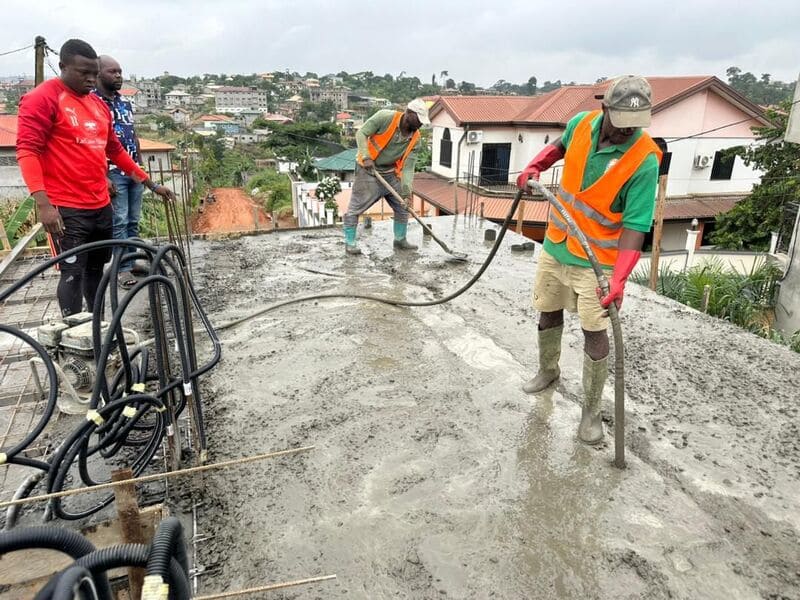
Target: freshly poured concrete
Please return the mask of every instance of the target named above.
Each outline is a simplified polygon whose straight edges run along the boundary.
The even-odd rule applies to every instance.
[[[509,246],[522,240],[510,233],[484,276],[470,291],[442,307],[402,309],[361,300],[324,300],[285,307],[222,334],[223,362],[204,380],[211,461],[295,446],[315,444],[310,454],[237,467],[205,477],[199,514],[199,561],[208,571],[201,579],[201,592],[228,590],[336,572],[337,581],[282,592],[288,598],[800,598],[800,462],[797,391],[800,387],[800,355],[631,285],[622,311],[627,363],[627,470],[612,468],[613,442],[608,421],[606,443],[592,449],[577,441],[582,344],[579,323],[571,316],[566,320],[560,384],[539,396],[524,395],[520,386],[536,369],[535,316],[528,300],[536,266],[534,253],[512,253]],[[340,230],[287,232],[195,245],[195,278],[207,308],[219,323],[291,297],[337,291],[426,300],[453,292],[475,272],[491,246],[482,240],[488,222],[440,218],[430,220],[452,249],[470,253],[469,264],[450,263],[435,243],[426,238],[419,253],[394,253],[389,221],[359,234],[364,257],[345,257]],[[613,415],[613,379],[609,377],[605,397],[606,417]],[[420,227],[411,225],[411,242],[422,241]]]

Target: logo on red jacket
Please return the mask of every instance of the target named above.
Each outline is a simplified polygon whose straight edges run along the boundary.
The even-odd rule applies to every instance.
[[[97,134],[98,130],[98,126],[97,122],[93,121],[85,121],[83,125],[84,128],[88,133],[93,134]]]

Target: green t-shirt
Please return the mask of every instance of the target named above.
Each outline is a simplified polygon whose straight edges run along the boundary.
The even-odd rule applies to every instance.
[[[384,109],[377,112],[363,123],[362,127],[356,132],[356,140],[359,152],[363,156],[370,156],[367,144],[367,138],[373,134],[385,132],[390,125],[396,113],[394,110]],[[395,162],[403,156],[412,137],[403,137],[399,125],[394,135],[375,160],[375,165],[380,169],[394,166]],[[420,145],[419,141],[406,160],[401,176],[401,180],[404,196],[410,195],[413,180],[415,164]]]
[[[646,233],[651,229],[655,204],[659,165],[655,155],[650,154],[623,186],[611,206],[611,211],[622,214],[623,228]],[[581,190],[586,189],[598,180],[615,162],[619,160],[642,134],[640,129],[624,143],[596,150],[599,138],[602,119],[602,113],[591,121],[592,149],[589,154],[584,172]],[[567,248],[566,241],[555,243],[546,238],[544,242],[544,249],[562,264],[590,267],[590,262],[571,253]],[[565,149],[568,148],[577,125],[587,113],[581,112],[570,119],[561,138],[561,142]]]

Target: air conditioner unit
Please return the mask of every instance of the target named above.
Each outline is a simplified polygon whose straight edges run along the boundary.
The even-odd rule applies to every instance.
[[[693,167],[696,169],[701,169],[709,167],[713,164],[713,156],[709,155],[696,155],[694,159]]]
[[[472,131],[468,131],[466,140],[468,144],[476,144],[481,142],[483,137],[483,131],[477,130]]]

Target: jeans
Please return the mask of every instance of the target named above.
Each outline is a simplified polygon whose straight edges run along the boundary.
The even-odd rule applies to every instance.
[[[139,237],[139,221],[141,216],[143,185],[128,177],[115,170],[109,172],[108,177],[115,185],[117,192],[112,201],[114,211],[113,220],[113,239],[126,239]],[[130,271],[132,267],[132,261],[127,261],[120,265],[120,271]],[[125,252],[133,252],[136,248],[130,247]]]

